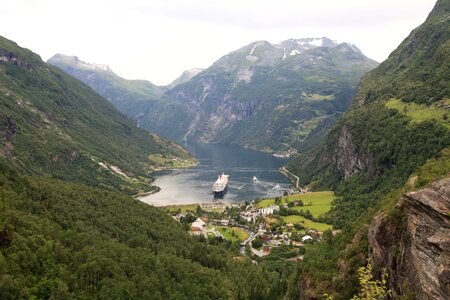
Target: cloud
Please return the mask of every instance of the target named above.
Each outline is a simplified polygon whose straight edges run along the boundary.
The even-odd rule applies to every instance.
[[[290,38],[313,37],[327,37],[355,44],[368,56],[381,62],[412,30],[423,22],[434,4],[435,0],[418,0],[412,5],[410,0],[313,0],[281,0],[275,1],[257,0],[193,0],[189,1],[179,0],[77,0],[20,0],[8,1],[0,1],[0,25],[3,35],[36,52],[46,59],[58,52],[76,55],[86,61],[107,64],[120,75],[132,79],[147,79],[158,84],[167,84],[186,69],[196,67],[207,67],[220,57],[255,40],[265,40],[276,42]]]

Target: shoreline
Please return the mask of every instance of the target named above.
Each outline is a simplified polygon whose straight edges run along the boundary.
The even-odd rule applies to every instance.
[[[299,183],[299,177],[292,173],[284,166],[280,168],[279,167],[279,172],[283,174],[285,176],[292,182],[294,191],[299,192],[301,189]]]

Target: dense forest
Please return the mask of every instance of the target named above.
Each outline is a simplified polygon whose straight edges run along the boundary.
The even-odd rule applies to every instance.
[[[71,299],[90,299],[94,298],[109,299],[131,298],[138,299],[279,299],[287,293],[297,293],[294,286],[297,269],[294,263],[277,260],[254,265],[249,259],[232,259],[239,249],[229,243],[200,240],[188,235],[179,224],[163,211],[119,193],[56,180],[48,177],[27,177],[19,174],[5,162],[0,162],[0,299],[34,298]]]

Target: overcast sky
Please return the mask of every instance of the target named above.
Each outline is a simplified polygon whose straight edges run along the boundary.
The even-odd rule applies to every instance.
[[[413,29],[422,23],[434,5],[435,0],[280,0],[273,1],[257,0],[58,0],[0,0],[0,34],[37,53],[45,60],[58,53],[78,56],[81,60],[109,65],[119,75],[128,79],[146,79],[158,85],[168,84],[187,69],[198,67],[206,68],[222,56],[256,40],[265,40],[274,43],[290,38],[325,37],[357,45],[367,56],[380,62],[384,60]]]

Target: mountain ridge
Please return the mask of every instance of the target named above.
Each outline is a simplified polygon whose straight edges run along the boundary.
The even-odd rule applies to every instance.
[[[346,108],[355,90],[357,81],[362,74],[376,65],[376,62],[367,58],[353,44],[341,43],[325,38],[290,39],[273,45],[266,41],[256,41],[226,55],[216,61],[208,68],[196,74],[187,81],[180,82],[170,89],[163,88],[165,94],[155,101],[141,101],[142,105],[130,102],[128,109],[115,105],[121,110],[138,121],[139,126],[177,141],[188,140],[199,142],[228,143],[269,152],[280,151],[290,152],[303,149],[304,145],[314,144]],[[60,67],[85,82],[105,96],[105,91],[66,66],[60,64]],[[49,63],[59,66],[49,59]]]
[[[265,151],[285,151],[301,147],[309,137],[311,141],[320,132],[326,131],[340,113],[344,111],[360,76],[367,70],[375,66],[376,62],[364,57],[360,51],[356,52],[346,43],[339,44],[327,38],[314,39],[308,38],[283,41],[275,45],[265,41],[257,41],[249,44],[220,58],[208,68],[194,77],[191,81],[181,84],[166,92],[166,96],[185,106],[191,116],[185,121],[189,124],[182,135],[170,135],[175,139],[189,139],[202,142],[229,143]],[[328,47],[315,46],[319,41]],[[292,124],[286,123],[286,119],[294,120]],[[338,86],[334,91],[332,85]],[[312,110],[320,112],[311,114]],[[158,132],[158,128],[153,129]]]
[[[51,174],[57,178],[74,180],[93,185],[104,185],[114,189],[121,187],[130,193],[152,189],[151,179],[147,174],[158,165],[148,157],[166,152],[168,156],[175,156],[190,159],[186,151],[169,141],[137,128],[134,123],[121,114],[107,101],[83,83],[60,70],[43,62],[38,55],[4,38],[0,38],[0,137],[0,156],[5,157],[17,167],[31,174]]]

